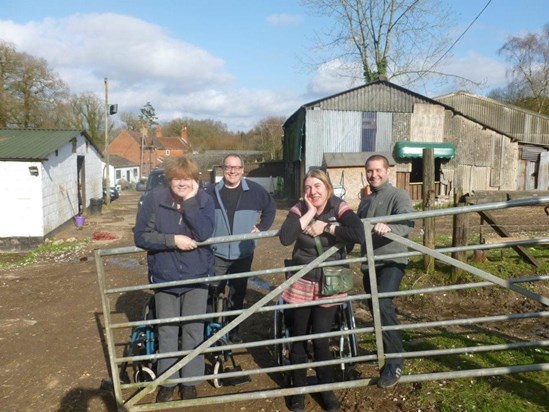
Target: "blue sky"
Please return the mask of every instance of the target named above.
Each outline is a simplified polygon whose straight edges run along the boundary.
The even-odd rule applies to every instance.
[[[233,131],[246,131],[261,119],[272,115],[288,117],[303,104],[347,89],[360,84],[333,74],[331,66],[311,67],[303,63],[312,48],[314,34],[331,24],[329,18],[314,16],[296,0],[158,0],[154,2],[141,0],[0,0],[0,39],[13,43],[18,51],[45,58],[52,69],[58,73],[73,93],[91,91],[104,98],[104,77],[109,78],[109,103],[118,103],[120,112],[138,113],[146,102],[151,102],[162,122],[177,117],[208,118],[225,123]],[[456,24],[449,28],[450,35],[456,40],[488,2],[488,7],[452,50],[452,56],[441,70],[483,82],[483,86],[469,90],[480,95],[505,84],[505,62],[496,53],[509,36],[538,31],[549,21],[548,0],[449,0]],[[426,86],[413,91],[432,97],[455,90],[459,86],[448,84],[443,87]]]

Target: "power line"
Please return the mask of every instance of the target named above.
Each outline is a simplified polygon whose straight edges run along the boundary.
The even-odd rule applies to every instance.
[[[434,63],[432,65],[425,73],[430,71],[451,51],[454,47],[464,36],[469,30],[472,26],[479,18],[490,4],[493,0],[488,0],[484,7],[482,9],[473,20],[462,33],[452,44],[444,54]]]

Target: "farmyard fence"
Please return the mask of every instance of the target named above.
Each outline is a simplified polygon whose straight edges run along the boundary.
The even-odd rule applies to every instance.
[[[549,353],[545,349],[549,344],[549,340],[522,340],[489,345],[479,345],[404,352],[397,355],[384,352],[381,337],[382,330],[397,329],[410,331],[501,322],[516,322],[527,319],[543,319],[549,317],[548,310],[410,323],[384,328],[380,322],[378,298],[417,295],[429,296],[438,293],[496,286],[505,288],[545,306],[549,306],[549,298],[519,285],[526,282],[548,282],[548,275],[504,279],[449,257],[447,253],[499,248],[515,245],[537,245],[549,243],[549,238],[531,239],[470,246],[429,249],[420,244],[389,233],[387,237],[407,245],[412,251],[401,255],[412,256],[427,254],[442,262],[459,268],[481,279],[477,282],[398,291],[393,293],[378,293],[374,275],[371,294],[358,293],[342,298],[333,298],[322,302],[352,302],[360,304],[368,299],[372,299],[373,319],[349,330],[329,332],[321,336],[336,337],[341,335],[368,336],[375,338],[375,347],[361,348],[356,356],[298,365],[277,365],[274,359],[272,365],[255,365],[249,361],[243,369],[205,375],[205,380],[250,377],[261,378],[262,388],[256,382],[249,391],[246,387],[213,389],[207,395],[190,400],[155,403],[153,394],[158,386],[164,382],[183,383],[192,379],[166,380],[172,373],[185,365],[196,356],[226,350],[247,353],[302,339],[311,339],[314,335],[265,339],[219,346],[219,340],[236,326],[247,320],[254,321],[262,316],[271,318],[273,313],[281,308],[275,303],[282,291],[313,268],[347,263],[352,265],[367,262],[371,271],[375,271],[375,263],[389,257],[372,255],[371,226],[378,222],[389,222],[408,219],[412,220],[456,214],[523,206],[531,206],[549,203],[549,196],[528,199],[411,213],[404,215],[365,219],[367,257],[350,258],[345,261],[323,262],[337,250],[333,247],[307,265],[275,268],[217,277],[153,285],[147,284],[146,275],[135,284],[126,285],[110,271],[109,258],[144,253],[135,247],[96,250],[95,254],[104,320],[104,333],[115,398],[120,410],[155,410],[202,405],[210,405],[286,396],[299,393],[309,393],[367,386],[377,380],[377,370],[386,360],[397,356],[407,358],[437,357],[512,350],[520,348],[541,348],[546,354],[544,362],[524,365],[501,365],[497,367],[480,368],[402,375],[400,383],[500,375],[524,372],[549,370]],[[200,316],[148,320],[127,321],[112,300],[131,293],[155,290],[162,287],[194,283],[198,281],[209,282],[242,277],[263,277],[283,273],[287,270],[295,271],[294,275],[277,285],[245,310],[225,312],[225,316],[238,316],[192,351],[126,357],[123,349],[132,328],[169,322],[200,320],[205,322],[219,315],[211,312]],[[276,376],[297,368],[344,364],[365,368],[356,379],[296,388],[286,388]],[[120,367],[125,363],[156,360],[162,357],[181,357],[176,364],[162,375],[149,382],[123,383],[119,375]],[[277,235],[276,229],[262,233],[209,239],[201,244],[212,244],[236,240],[253,239],[259,240]],[[302,305],[314,305],[319,303],[310,302]],[[287,304],[286,309],[298,306]]]

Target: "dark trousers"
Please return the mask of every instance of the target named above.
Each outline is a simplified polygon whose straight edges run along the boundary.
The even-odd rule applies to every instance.
[[[227,285],[229,286],[229,291],[227,305],[227,310],[236,310],[243,309],[243,304],[247,289],[248,277],[244,277],[244,278],[232,279],[220,282],[217,287],[217,293],[224,292]],[[253,254],[250,256],[234,260],[228,260],[215,256],[215,276],[249,272],[251,268],[253,260]],[[235,316],[228,318],[229,321],[233,320]],[[234,331],[238,330],[238,327],[234,329]]]
[[[400,264],[393,264],[376,267],[376,274],[378,293],[391,292],[399,291],[401,281],[404,275],[406,265]],[[396,309],[393,302],[393,298],[384,298],[379,300],[380,315],[382,326],[388,326],[399,325]],[[384,331],[382,334],[384,349],[385,353],[403,353],[402,334],[400,330],[393,331]],[[371,293],[369,271],[364,272],[363,283],[366,293]],[[395,364],[402,367],[402,359],[389,359],[387,363]],[[372,312],[372,302],[368,299],[368,306]]]
[[[338,306],[336,305],[329,307],[312,306],[290,309],[288,311],[292,319],[291,336],[300,336],[312,333],[325,333],[330,331],[331,329]],[[314,359],[317,361],[323,361],[333,359],[329,347],[329,338],[318,338],[313,340]],[[301,356],[307,354],[306,349],[307,345],[306,341],[293,342],[291,351],[293,355]]]

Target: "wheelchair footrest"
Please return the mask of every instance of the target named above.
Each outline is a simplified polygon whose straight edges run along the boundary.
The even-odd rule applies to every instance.
[[[251,382],[251,380],[250,376],[238,376],[234,377],[222,378],[223,386],[234,386],[244,384],[250,382]],[[226,373],[231,372],[238,372],[242,371],[242,370],[241,366],[236,366],[231,368],[227,368],[223,371]]]

